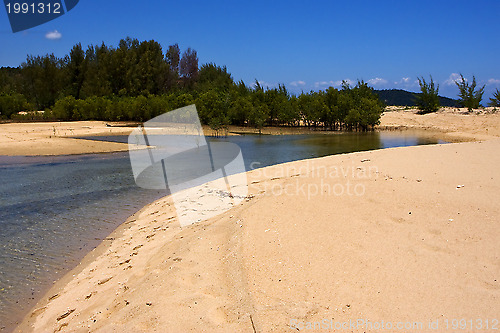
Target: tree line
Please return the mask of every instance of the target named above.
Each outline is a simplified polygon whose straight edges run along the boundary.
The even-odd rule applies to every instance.
[[[257,80],[252,86],[247,86],[243,81],[235,82],[225,66],[219,66],[213,63],[204,64],[200,66],[196,50],[189,48],[181,52],[178,44],[170,45],[164,53],[161,44],[153,40],[140,42],[136,39],[128,38],[121,40],[116,48],[103,44],[91,45],[84,49],[81,44],[76,44],[65,57],[59,58],[51,54],[40,56],[29,56],[18,68],[0,68],[0,114],[2,118],[30,117],[51,120],[96,120],[119,121],[145,121],[165,112],[195,103],[202,122],[217,130],[225,129],[229,125],[252,126],[260,129],[265,126],[305,126],[336,130],[367,130],[378,124],[384,106],[371,87],[361,80],[354,87],[344,82],[340,89],[331,87],[323,91],[291,94],[283,84],[270,88],[261,86]],[[18,111],[45,110],[43,114],[31,113],[19,117]]]
[[[475,75],[470,83],[461,73],[460,76],[460,80],[454,81],[459,90],[458,97],[459,97],[458,102],[461,107],[467,108],[469,112],[480,107],[482,99],[484,93],[485,85],[478,88]],[[419,95],[415,95],[419,109],[421,114],[436,112],[440,107],[440,103],[438,94],[439,90],[439,85],[436,85],[431,75],[430,80],[426,81],[424,77],[419,77],[418,80],[421,92]],[[498,87],[487,105],[494,107],[500,107],[500,92]]]

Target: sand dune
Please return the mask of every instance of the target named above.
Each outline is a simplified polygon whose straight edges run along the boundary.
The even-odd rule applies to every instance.
[[[470,114],[466,108],[442,108],[439,112],[422,115],[416,114],[415,110],[408,111],[395,107],[391,107],[383,114],[379,128],[384,129],[422,129],[434,132],[438,132],[440,137],[450,141],[486,140],[493,137],[500,137],[500,110],[490,107],[483,110],[474,110]]]

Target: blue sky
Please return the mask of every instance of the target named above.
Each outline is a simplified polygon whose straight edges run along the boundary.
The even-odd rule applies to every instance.
[[[102,1],[82,0],[74,9],[61,17],[45,24],[17,34],[12,34],[5,10],[0,10],[0,66],[19,66],[25,59],[27,54],[37,55],[51,53],[60,56],[67,54],[73,45],[80,42],[84,45],[101,43],[116,46],[120,39],[128,36],[144,40],[154,39],[162,44],[165,50],[171,44],[178,42],[182,50],[190,46],[197,51],[201,63],[213,62],[226,66],[236,80],[242,79],[249,85],[256,79],[271,87],[281,82],[295,92],[323,89],[331,85],[338,85],[341,80],[363,79],[376,88],[399,88],[414,91],[418,90],[417,77],[432,75],[440,85],[440,94],[456,98],[457,89],[453,82],[459,72],[469,79],[474,75],[481,84],[487,84],[485,96],[486,100],[496,88],[500,88],[500,0],[408,1],[332,1],[259,1],[146,1],[110,0]]]

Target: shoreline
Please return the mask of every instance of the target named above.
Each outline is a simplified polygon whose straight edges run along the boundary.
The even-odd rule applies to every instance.
[[[159,205],[163,207],[162,214],[172,214],[172,213],[169,203],[168,205],[169,198],[165,197],[154,202],[144,207],[138,212],[129,218],[114,231],[108,238],[114,238],[112,242],[107,241],[103,241],[98,247],[88,254],[85,257],[81,264],[76,267],[64,276],[64,278],[58,281],[39,302],[35,308],[34,314],[32,312],[26,316],[23,322],[16,331],[26,331],[32,323],[40,324],[37,318],[42,317],[42,323],[44,318],[50,317],[49,311],[54,315],[56,315],[58,310],[60,312],[61,308],[52,303],[56,302],[57,298],[52,298],[50,301],[47,299],[60,292],[72,282],[78,281],[78,284],[84,284],[97,276],[90,277],[92,272],[89,272],[90,265],[95,265],[95,261],[100,258],[101,266],[98,268],[103,268],[104,259],[109,258],[110,252],[106,255],[113,243],[123,239],[125,231],[129,231],[132,236],[128,242],[132,242],[135,237],[140,236],[141,232],[139,231],[143,226],[146,230],[148,222],[138,225],[136,220],[142,215],[143,221],[146,215],[152,214],[161,212],[155,207]],[[252,244],[248,244],[234,243],[231,237],[235,235],[241,236],[241,229],[235,228],[235,226],[248,230],[248,226],[242,223],[233,225],[231,219],[235,220],[240,217],[238,214],[246,210],[248,205],[252,206],[254,199],[252,199],[249,204],[244,203],[242,207],[239,206],[234,208],[230,211],[216,218],[212,219],[206,224],[204,222],[194,225],[183,230],[179,228],[174,232],[168,236],[175,244],[178,247],[182,247],[182,241],[178,241],[187,236],[178,236],[182,234],[187,235],[191,238],[193,238],[195,233],[206,231],[206,229],[218,230],[222,229],[223,236],[219,235],[213,235],[213,232],[209,232],[211,237],[215,239],[227,241],[229,244],[226,249],[226,254],[236,251],[241,251],[242,247],[248,247],[252,248]],[[256,325],[261,328],[271,328],[272,331],[274,326],[267,326],[266,321],[261,318],[255,320],[256,314],[252,320],[248,315],[252,313],[251,309],[256,310],[249,304],[244,304],[240,309],[247,309],[246,318],[247,319],[235,321],[230,319],[229,324],[224,324],[228,316],[225,312],[221,314],[219,307],[215,309],[215,313],[211,314],[208,322],[204,322],[205,324],[210,323],[213,330],[222,327],[236,329],[248,329],[248,321],[251,319],[253,325],[254,319],[257,323]],[[238,288],[230,285],[235,281],[230,281],[224,280],[220,273],[217,276],[220,285],[231,292],[225,295],[225,299],[229,300],[233,298],[244,290],[248,291],[249,276],[259,276],[255,271],[251,272],[253,265],[250,265],[250,268],[240,261],[236,260],[236,261],[228,263],[229,267],[235,268],[241,271],[236,275]],[[359,159],[363,160],[366,156],[376,156],[389,154],[380,152],[405,149],[408,156],[408,151],[416,151],[420,147],[407,147],[405,148],[396,148],[365,152],[336,155],[315,159],[292,162],[264,168],[268,170],[278,170],[281,168],[286,168],[294,164],[309,163],[316,164],[324,161],[328,159],[335,160],[341,160],[340,164],[344,163],[342,160],[352,161],[354,159]],[[56,325],[43,326],[40,327],[58,329],[64,331],[71,328],[78,320],[71,317],[78,316],[79,319],[88,314],[79,309],[77,309],[71,313],[72,307],[70,306],[66,312],[58,314],[58,318],[70,311],[66,317],[56,321]],[[254,184],[263,183],[261,184],[271,183],[277,180],[273,177],[255,177],[256,170],[249,173],[250,180],[249,183]],[[172,225],[171,219],[166,221],[159,221],[161,226],[158,230],[167,229],[175,229],[175,225]],[[109,320],[104,318],[101,320],[108,321],[107,325],[101,327],[101,329],[113,327],[120,327],[111,317],[112,313],[110,312]],[[125,290],[122,291],[120,288],[125,289],[120,283],[110,288],[113,289],[119,293],[126,293],[129,287]],[[116,278],[114,277],[106,282],[107,277],[103,277],[105,278],[98,281],[94,279],[98,287],[112,281]],[[145,302],[146,308],[137,310],[145,315],[149,312],[150,305],[146,305],[151,302]],[[296,309],[304,308],[304,307],[310,310],[309,304],[296,304]],[[146,275],[151,274],[151,270],[144,266],[142,273]],[[115,304],[117,312],[124,311],[122,304]],[[155,256],[147,256],[147,254],[141,257],[149,261],[154,260]],[[69,297],[75,299],[75,295],[69,295],[67,290],[60,296]],[[263,199],[259,198],[259,203],[266,200],[270,201],[275,196],[270,196]],[[83,301],[82,294],[78,297],[76,297],[76,303],[79,304]],[[94,295],[91,290],[85,297],[91,294],[90,300],[95,295],[101,293],[101,291],[97,291]],[[170,262],[176,263],[180,264],[183,260],[176,261],[175,258],[171,258]],[[500,141],[492,140],[497,149]],[[140,330],[144,323],[142,320],[140,325],[135,327]],[[148,248],[149,254],[155,253],[154,249]],[[350,306],[341,310],[344,313],[349,310]],[[88,279],[81,279],[82,274],[87,275]],[[164,247],[170,247],[174,246],[173,244],[165,244]],[[251,192],[255,195],[258,194],[258,189],[252,189],[257,192]],[[476,145],[482,143],[468,143],[467,145]],[[110,291],[102,291],[110,296],[111,296]],[[247,254],[246,258],[249,262],[252,260]],[[181,325],[177,329],[183,329],[187,327]],[[108,273],[117,269],[109,268]],[[216,265],[219,261],[213,261],[212,264]],[[453,144],[452,146],[459,146],[464,144]],[[147,238],[142,242],[151,242]],[[120,244],[123,248],[127,242]],[[244,258],[245,256],[244,252],[240,252]],[[128,300],[124,300],[124,303],[131,302]],[[99,330],[100,325],[94,327]],[[132,270],[137,270],[137,268],[129,268]],[[65,320],[65,318],[72,319],[69,321]],[[151,217],[148,223],[152,223]],[[254,265],[258,268],[258,262]],[[442,145],[436,145],[433,147],[438,147]],[[46,309],[44,307],[51,303]],[[374,158],[370,157],[369,162]],[[141,244],[145,248],[147,245]],[[227,272],[227,267],[223,270]],[[132,251],[131,257],[134,258]],[[144,297],[144,294],[138,298]],[[84,325],[79,327],[83,329]],[[84,274],[84,270],[88,270]],[[181,293],[185,296],[185,292]],[[234,300],[232,303],[234,308]],[[51,311],[53,307],[55,311]],[[195,328],[188,325],[188,327]],[[177,236],[181,237],[176,239]],[[126,286],[125,282],[122,283]],[[264,206],[270,206],[268,204]],[[159,310],[155,310],[156,313]],[[271,319],[270,322],[274,322]],[[487,144],[492,144],[491,142]],[[122,280],[127,280],[123,278]],[[188,287],[193,287],[189,285]]]
[[[75,276],[80,273],[97,258],[106,252],[110,247],[113,240],[122,236],[127,228],[128,224],[132,223],[140,214],[155,202],[146,205],[130,216],[128,218],[109,234],[104,237],[100,243],[83,256],[79,264],[73,267],[65,273],[51,286],[45,289],[41,294],[41,296],[30,311],[23,311],[27,313],[23,317],[22,321],[16,326],[9,328],[16,332],[24,332],[28,327],[22,327],[28,319],[28,322],[33,316],[35,314],[46,306],[44,303],[44,298],[47,303],[58,297],[59,293],[64,285],[65,285]]]
[[[14,123],[0,124],[0,155],[15,156],[49,156],[83,154],[128,151],[128,145],[119,143],[107,142],[99,142],[90,140],[70,139],[75,136],[106,135],[128,135],[132,130],[132,128],[124,127],[108,127],[106,122],[96,121],[84,121],[80,122],[51,122],[29,123]]]
[[[377,179],[360,179],[372,190],[380,190],[376,182],[395,183],[397,188],[421,185],[440,178],[427,169],[416,175],[407,169],[393,168],[386,174],[395,153],[410,158],[426,156],[430,150],[437,156],[453,157],[457,151],[473,153],[478,149],[495,150],[500,147],[500,140],[481,142],[396,148],[331,156],[282,164],[252,171],[248,174],[254,198],[215,218],[182,229],[174,224],[175,216],[167,197],[155,201],[130,218],[113,233],[113,241],[99,245],[82,263],[54,286],[16,331],[27,331],[30,325],[37,325],[35,331],[89,329],[97,331],[132,327],[139,332],[166,326],[178,329],[195,329],[201,325],[211,331],[223,329],[249,330],[251,315],[259,331],[282,331],[286,326],[273,318],[278,314],[274,311],[268,312],[263,304],[287,304],[277,317],[316,318],[334,311],[336,318],[347,319],[354,309],[377,319],[377,311],[366,306],[351,288],[357,288],[352,283],[357,275],[339,278],[350,288],[335,287],[345,301],[343,306],[332,304],[325,308],[332,300],[319,293],[311,295],[308,288],[299,288],[298,282],[314,284],[309,287],[318,292],[322,277],[293,269],[293,261],[269,262],[267,258],[283,258],[280,247],[287,245],[286,258],[292,253],[298,263],[306,264],[309,251],[296,252],[295,243],[315,248],[320,257],[332,253],[342,253],[341,247],[332,252],[316,248],[316,237],[320,237],[332,250],[338,247],[319,233],[303,234],[294,229],[301,228],[299,220],[286,221],[281,215],[291,219],[282,196],[261,195],[261,190],[268,191],[267,183],[290,182],[294,177],[279,178],[281,170],[307,163],[318,166],[331,164],[356,166],[371,163],[378,164],[380,175]],[[448,233],[488,240],[480,252],[490,249],[480,262],[493,264],[493,269],[481,268],[478,274],[463,266],[459,271],[472,273],[472,278],[482,276],[460,302],[462,308],[452,305],[442,292],[420,288],[405,290],[394,287],[400,293],[437,295],[426,301],[419,299],[417,305],[396,301],[403,308],[410,306],[421,316],[436,315],[493,316],[499,308],[493,300],[500,292],[500,287],[494,280],[499,268],[494,263],[498,250],[496,243],[498,224],[489,226],[486,230],[470,229],[470,221],[460,219],[477,213],[466,208],[452,214],[442,207],[438,219],[444,222],[420,220],[424,230],[407,219],[430,216],[440,210],[426,206],[426,202],[434,204],[440,192],[453,197],[450,202],[461,197],[454,176],[452,186],[447,189],[440,184],[429,184],[439,191],[428,198],[427,192],[418,191],[418,200],[407,198],[412,204],[412,216],[402,207],[396,208],[395,216],[381,224],[382,230],[366,224],[367,212],[353,213],[358,232],[366,228],[375,234],[368,243],[358,243],[347,226],[336,223],[333,233],[329,226],[325,236],[340,233],[349,238],[340,242],[357,256],[366,256],[379,265],[383,263],[369,252],[361,251],[364,246],[374,246],[374,253],[384,256],[388,253],[377,248],[396,250],[393,243],[386,243],[379,237],[384,229],[393,240],[406,232],[416,235],[410,237],[412,251],[429,265],[422,274],[420,266],[411,267],[412,281],[429,274],[436,279],[424,284],[437,283],[447,292],[453,292],[448,279],[432,272],[438,267],[429,259],[437,259],[447,271],[451,262],[477,266],[468,260],[479,252],[469,245],[464,250],[474,250],[471,255],[463,251],[463,241],[453,244],[440,240],[442,233]],[[369,290],[377,286],[389,297],[394,279],[383,274],[382,280],[376,279],[378,285],[364,284]],[[375,295],[369,298],[377,304],[385,304],[386,314],[396,305]],[[451,285],[462,288],[474,281],[456,276]],[[475,179],[464,180],[466,191],[471,189],[479,196]],[[290,294],[276,284],[287,281],[296,290]],[[345,206],[352,207],[352,197],[335,197]],[[196,319],[195,304],[204,304],[200,309],[203,319]],[[362,206],[367,204],[385,218],[383,209],[366,202]],[[430,244],[414,238],[423,232]],[[383,267],[389,272],[397,266],[397,261]],[[342,264],[342,258],[328,256],[328,260]],[[403,311],[396,311],[398,320],[404,320]],[[388,230],[389,225],[400,230],[395,234]],[[163,233],[163,239],[159,241],[152,235]],[[300,195],[286,199],[301,202]],[[458,226],[459,231],[450,231],[450,225]],[[349,210],[342,209],[338,214],[343,217]],[[292,269],[279,268],[286,262]],[[361,280],[370,280],[369,275],[361,275]],[[414,162],[399,161],[408,167]],[[315,179],[305,178],[305,183],[310,184]],[[305,206],[305,212],[318,215]],[[175,318],[188,318],[175,324]],[[463,199],[453,206],[464,206]],[[371,201],[380,196],[372,192]],[[148,325],[151,316],[158,319]],[[284,226],[280,227],[274,219],[278,219]],[[361,259],[362,266],[371,264]],[[436,311],[436,303],[444,308]],[[483,178],[478,186],[485,186]],[[326,227],[318,224],[319,231]],[[56,293],[58,298],[48,299]],[[298,297],[306,302],[294,301]],[[399,250],[398,255],[407,255]],[[282,301],[272,301],[276,297]]]
[[[19,331],[24,331],[32,324],[39,325],[35,331],[43,329],[63,329],[61,331],[88,328],[102,330],[114,329],[134,324],[135,329],[142,331],[163,327],[159,321],[154,327],[145,325],[152,310],[158,319],[159,313],[165,314],[162,309],[166,307],[182,318],[183,311],[190,311],[194,306],[195,302],[205,302],[210,311],[201,310],[208,318],[196,321],[179,323],[178,329],[186,328],[195,329],[196,325],[208,325],[209,330],[228,329],[248,329],[251,314],[258,327],[265,330],[284,329],[283,325],[277,327],[275,322],[272,318],[275,314],[265,312],[260,305],[256,307],[255,302],[262,304],[272,300],[265,301],[269,296],[263,295],[251,297],[264,298],[258,301],[253,300],[248,304],[238,305],[239,294],[244,293],[245,299],[258,292],[248,286],[253,284],[249,280],[257,279],[260,283],[258,285],[268,292],[278,295],[274,285],[277,280],[267,281],[266,277],[273,276],[278,272],[287,278],[292,279],[287,272],[279,269],[278,263],[267,264],[262,255],[270,255],[260,253],[259,244],[266,249],[268,236],[265,232],[279,226],[269,220],[265,223],[254,217],[255,209],[251,212],[252,207],[259,205],[260,215],[263,209],[268,214],[273,214],[277,219],[280,214],[285,214],[282,209],[272,212],[277,206],[280,196],[259,196],[259,192],[270,182],[290,181],[291,177],[280,179],[273,177],[273,169],[278,177],[280,170],[307,163],[315,165],[322,165],[326,162],[336,160],[336,163],[349,165],[355,161],[360,165],[364,159],[373,164],[379,159],[392,160],[392,155],[396,153],[409,157],[414,155],[425,156],[425,151],[433,151],[442,157],[443,151],[452,156],[455,151],[464,151],[472,152],[482,145],[489,151],[496,149],[500,146],[500,139],[487,142],[461,143],[446,145],[439,145],[396,148],[365,152],[337,155],[315,159],[292,162],[265,168],[267,172],[264,177],[255,174],[265,169],[258,169],[249,173],[250,183],[255,184],[251,192],[256,198],[217,217],[210,220],[206,223],[202,222],[182,229],[173,225],[172,219],[175,214],[171,209],[168,196],[156,201],[145,207],[131,218],[112,234],[115,239],[108,244],[103,242],[97,249],[87,256],[82,264],[69,273],[65,279],[57,283],[38,305],[36,310],[31,315],[27,316]],[[460,217],[455,212],[451,222],[444,218],[446,227],[427,223],[426,235],[431,238],[431,244],[423,247],[418,253],[426,258],[426,251],[431,250],[432,255],[437,255],[440,260],[458,260],[462,263],[466,262],[461,256],[471,257],[463,252],[457,257],[446,259],[446,255],[460,249],[455,248],[450,250],[440,249],[442,245],[436,244],[436,240],[444,231],[452,223],[462,229],[468,225],[468,221],[457,221]],[[495,313],[495,303],[491,303],[491,298],[498,294],[498,287],[493,280],[484,281],[485,288],[480,288],[482,294],[487,293],[488,297],[472,302],[475,310],[469,309],[469,315],[479,315],[477,309],[485,311],[490,307],[489,317]],[[222,253],[212,258],[213,253],[203,258],[209,263],[204,265],[193,272],[191,265],[198,266],[201,252],[200,248],[208,251],[206,243],[200,242],[199,238],[208,238],[210,244],[215,244],[220,247]],[[392,170],[406,175],[382,175],[374,181],[382,181],[389,182],[395,179],[404,187],[405,183],[420,184],[415,175],[408,176],[409,171]],[[346,290],[340,292],[350,302],[342,308],[336,307],[335,312],[342,318],[346,318],[346,314],[350,313],[351,306],[363,307],[359,299]],[[292,299],[285,301],[290,304],[287,311],[298,311],[300,317],[314,309],[311,305],[312,301],[309,296],[309,301],[305,303],[293,303]],[[194,282],[183,284],[185,278],[195,281],[203,277],[209,267],[216,271],[203,279],[210,281],[202,289],[210,288],[211,292],[199,294],[200,291]],[[184,278],[176,276],[169,277],[163,286],[158,291],[157,285],[148,281],[150,277],[153,281],[163,281],[160,276],[162,272],[167,273],[173,269]],[[394,217],[395,221],[389,222],[397,228],[404,228],[409,222],[408,217]],[[154,237],[147,238],[152,234],[160,233],[154,229],[169,233],[166,237],[167,241],[155,242]],[[167,297],[169,302],[177,299],[177,294],[182,295],[180,302],[175,303],[182,311],[166,304],[162,301],[161,295]],[[487,239],[495,239],[497,227],[492,225],[485,232],[481,232],[481,237],[487,237],[488,232],[494,234]],[[420,300],[418,308],[419,313],[429,315],[425,307],[431,305]],[[494,254],[487,257],[487,263],[494,259],[496,245],[489,242],[490,252]],[[237,319],[229,317],[234,316],[235,306],[244,313],[244,318]],[[215,301],[212,288],[222,287],[216,298],[222,298],[221,302]],[[493,272],[484,269],[479,273],[494,277],[497,271],[495,267]],[[131,258],[130,269],[121,269],[120,264]],[[420,214],[425,215],[425,207],[420,207],[413,211],[414,216]],[[453,187],[446,191],[450,194],[459,193],[454,180]],[[199,296],[199,300],[189,304],[193,292]],[[131,310],[138,311],[142,315],[129,318]],[[232,305],[232,310],[226,310],[221,314],[224,304]],[[443,312],[453,313],[449,303],[445,302],[447,307]],[[299,241],[294,234],[288,236],[289,240],[295,240],[289,244]],[[475,187],[470,179],[466,183],[466,188]],[[453,291],[449,287],[445,288],[442,280],[438,283],[448,292]],[[302,273],[298,275],[306,281],[311,277]],[[245,242],[245,237],[249,237],[258,243]],[[458,213],[464,215],[475,213],[462,210]],[[349,243],[341,242],[353,250],[357,250]],[[102,310],[96,312],[89,310],[96,306]],[[478,304],[487,300],[490,299],[488,306]],[[340,198],[344,203],[348,203],[351,198]],[[56,293],[61,293],[59,297],[48,300]],[[315,309],[320,313],[329,313],[324,309]],[[237,251],[237,258],[227,259]],[[173,288],[178,293],[161,290]],[[300,257],[308,253],[293,252]],[[288,227],[297,228],[297,224],[291,225],[285,222]],[[466,298],[468,302],[472,301],[470,292]],[[423,172],[428,177],[432,177],[432,172]],[[260,254],[261,261],[255,260],[256,254]],[[134,309],[126,309],[129,304],[134,304]],[[425,274],[432,274],[432,270],[425,269]],[[287,230],[281,229],[276,231],[281,234]],[[102,298],[96,301],[90,301],[97,298],[97,294]],[[341,230],[340,232],[349,234],[349,230]],[[227,258],[221,263],[217,262],[222,258]],[[136,255],[138,263],[132,261]],[[381,280],[377,282],[381,284],[388,288]],[[473,292],[479,292],[476,285]],[[54,320],[68,314],[67,316],[59,320]],[[99,324],[92,325],[93,319]],[[265,201],[274,201],[272,205]],[[270,233],[272,241],[275,235]],[[265,236],[265,241],[258,240]],[[264,272],[260,272],[261,269],[268,269]],[[411,164],[411,160],[403,164]],[[172,320],[174,316],[166,316]],[[361,229],[369,226],[364,224]],[[438,267],[431,265],[433,270]],[[373,180],[367,180],[373,185]],[[344,217],[346,212],[340,212]],[[313,246],[309,240],[308,246]],[[442,305],[441,301],[433,299]],[[307,178],[306,183],[312,182]],[[399,215],[409,214],[400,212]],[[418,244],[416,239],[411,241]],[[245,223],[252,220],[252,224]],[[223,266],[220,270],[216,266]],[[316,277],[313,281],[319,282]],[[85,305],[90,302],[94,305]],[[84,318],[93,318],[89,321]],[[273,240],[274,244],[279,238]],[[258,236],[253,234],[258,231]],[[483,257],[480,262],[485,262]],[[302,296],[307,298],[307,293]],[[361,312],[366,313],[366,308]],[[473,231],[472,237],[476,237]],[[463,309],[460,314],[464,315]],[[385,171],[378,169],[381,173]],[[362,211],[361,215],[366,216]],[[376,228],[371,231],[376,232]],[[445,257],[440,257],[444,253]]]
[[[74,137],[117,135],[128,135],[133,129],[127,122],[112,123],[100,121],[80,121],[78,122],[50,122],[8,123],[0,124],[0,155],[15,156],[48,156],[116,152],[128,151],[128,144],[122,143],[78,139]],[[414,110],[410,111],[388,109],[382,116],[380,125],[375,130],[381,132],[404,131],[416,131],[452,142],[477,141],[500,137],[500,114],[495,113],[473,114],[468,114],[456,109],[444,108],[438,112],[424,115],[417,115]],[[261,133],[265,135],[307,134],[337,135],[344,132],[333,131],[313,130],[302,127],[264,127]],[[258,130],[248,127],[230,126],[229,135],[258,134]],[[215,134],[209,127],[203,126],[206,136]]]

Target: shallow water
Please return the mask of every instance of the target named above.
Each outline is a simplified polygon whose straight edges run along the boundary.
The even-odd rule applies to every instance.
[[[236,144],[241,148],[247,171],[253,167],[261,167],[298,160],[352,152],[397,147],[433,144],[446,142],[429,136],[424,132],[402,132],[377,132],[355,133],[320,134],[304,135],[244,135],[219,138],[209,137],[210,142],[231,142]],[[116,142],[127,143],[128,136],[95,136],[84,138],[89,139]]]
[[[142,190],[135,186],[131,172],[127,153],[119,153],[74,157],[0,158],[0,327],[9,328],[27,310],[32,306],[43,291],[70,268],[76,266],[79,260],[128,217],[148,203],[168,193],[167,192]]]
[[[42,293],[67,271],[78,264],[82,257],[98,244],[129,216],[148,203],[169,193],[165,191],[138,189],[133,180],[128,153],[112,153],[75,156],[41,157],[12,157],[0,156],[0,331],[9,331],[35,303]],[[247,170],[290,161],[349,152],[384,148],[438,143],[437,140],[406,133],[373,133],[348,133],[328,135],[307,135],[263,136],[249,135],[224,138],[210,138],[211,141],[233,142],[240,146]],[[95,137],[93,139],[127,142],[127,136]]]

